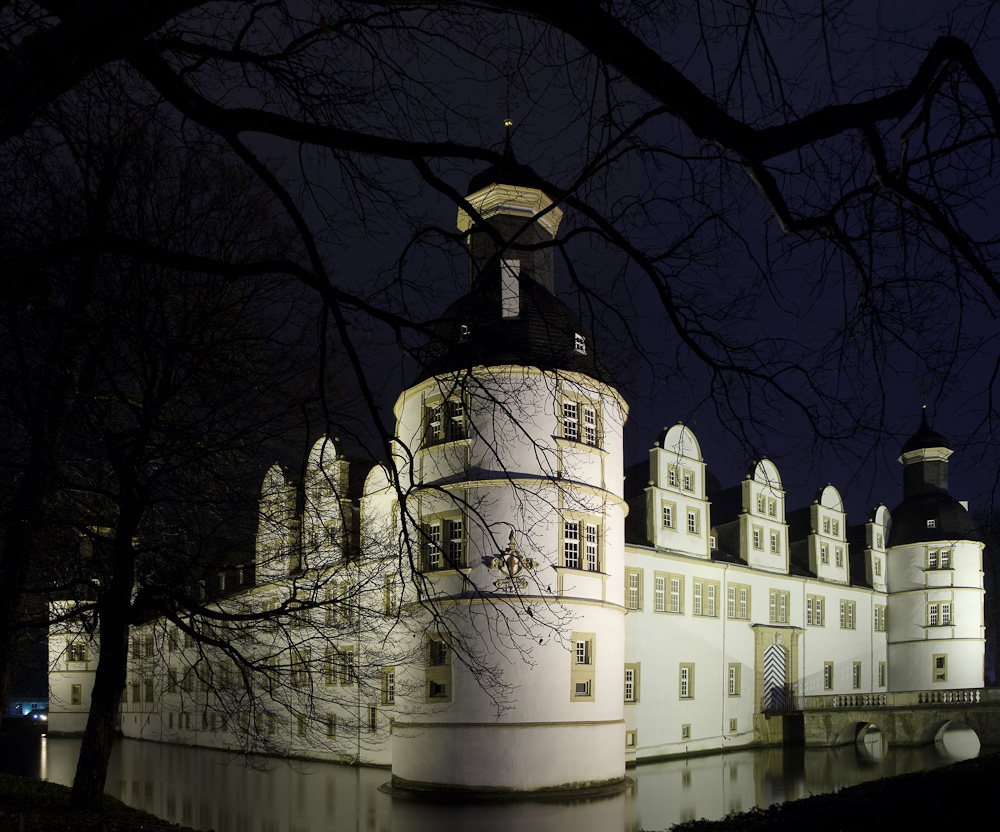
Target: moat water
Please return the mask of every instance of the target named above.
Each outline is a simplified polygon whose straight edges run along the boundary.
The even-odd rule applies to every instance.
[[[636,784],[613,797],[567,801],[425,802],[390,796],[377,789],[389,779],[388,769],[257,758],[250,761],[221,752],[127,740],[116,742],[107,785],[108,793],[169,821],[218,832],[439,832],[442,828],[483,832],[542,832],[599,832],[667,829],[673,824],[698,817],[719,818],[726,814],[831,791],[865,781],[948,764],[981,753],[975,734],[967,729],[949,731],[941,742],[921,748],[886,748],[879,735],[869,735],[865,743],[831,749],[792,748],[746,751],[644,764],[627,771]],[[6,737],[0,740],[0,772],[22,774],[68,785],[72,782],[80,740],[38,737]]]

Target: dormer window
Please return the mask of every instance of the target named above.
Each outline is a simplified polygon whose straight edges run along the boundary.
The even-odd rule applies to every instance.
[[[579,333],[575,333],[574,340],[574,349],[576,353],[583,355],[587,355],[587,345],[585,336]]]
[[[927,527],[928,529],[932,529],[936,528],[936,519],[928,519],[927,522]]]
[[[462,324],[460,329],[460,333],[459,338],[460,342],[464,342],[468,341],[470,334],[470,328],[466,324]]]

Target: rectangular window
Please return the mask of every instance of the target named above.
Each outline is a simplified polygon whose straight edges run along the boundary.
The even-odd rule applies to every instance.
[[[934,654],[932,658],[932,677],[934,682],[947,682],[947,654]]]
[[[445,522],[448,533],[448,554],[449,564],[453,566],[465,566],[465,549],[464,526],[462,520],[454,520]]]
[[[729,729],[730,733],[735,733],[738,729],[738,718],[730,718],[729,723]]]
[[[770,534],[770,549],[771,553],[779,553],[779,538],[777,533],[772,531]]]
[[[432,523],[425,525],[425,537],[424,544],[425,548],[424,565],[427,570],[436,570],[440,569],[442,564],[441,551],[441,523]]]
[[[583,440],[585,444],[592,446],[597,446],[597,413],[595,408],[584,405],[583,409],[584,423]]]
[[[842,629],[855,629],[855,602],[842,601],[840,603],[840,625]]]
[[[749,588],[745,587],[740,587],[739,592],[739,597],[740,601],[739,608],[739,619],[748,619],[749,615]]]
[[[824,690],[833,690],[834,666],[833,662],[824,662],[823,679]]]
[[[927,556],[927,569],[933,570],[938,568],[938,553],[935,549],[935,551],[928,551]]]
[[[579,438],[579,430],[578,407],[577,403],[573,401],[563,401],[562,416],[563,438],[576,442]]]
[[[806,624],[810,626],[823,626],[822,613],[823,601],[822,597],[810,595],[806,597]]]
[[[835,552],[835,562],[837,567],[843,567],[843,551],[841,547],[836,547]]]
[[[390,705],[394,704],[395,698],[395,667],[383,667],[381,673],[381,701],[383,705]]]
[[[885,631],[886,627],[886,607],[883,605],[876,605],[874,610],[875,614],[874,619],[874,627],[875,631]]]
[[[703,615],[703,584],[700,582],[695,582],[693,589],[693,615]]]
[[[681,579],[677,577],[671,577],[670,582],[670,611],[673,613],[681,613]]]
[[[449,701],[451,697],[451,667],[450,646],[444,638],[438,637],[428,637],[426,644],[426,701]]]
[[[929,604],[928,611],[928,622],[929,626],[947,626],[952,624],[951,603]]]
[[[75,642],[69,644],[67,649],[69,662],[87,662],[87,645],[84,643]]]
[[[664,504],[662,507],[662,524],[664,528],[673,528],[673,506]]]
[[[385,576],[384,583],[384,599],[383,612],[386,617],[392,617],[397,613],[398,609],[397,591],[396,580],[394,576]]]
[[[641,609],[641,573],[634,570],[627,570],[626,574],[627,578],[627,607],[631,610],[637,610]]]
[[[634,729],[630,731],[626,731],[626,748],[635,748],[637,744],[637,733]]]
[[[886,687],[886,662],[878,662],[878,686],[882,687]]]
[[[730,663],[728,666],[728,696],[735,697],[741,695],[741,664],[737,663]]]
[[[145,694],[145,701],[148,703],[152,703],[154,700],[154,686],[152,680],[148,680],[144,682]]]
[[[341,648],[339,652],[340,658],[340,684],[344,686],[349,686],[354,684],[355,679],[354,656],[353,648]]]
[[[428,446],[468,438],[468,427],[465,404],[463,399],[458,397],[425,405],[424,444]]]
[[[699,525],[698,511],[689,509],[687,513],[688,521],[688,533],[698,533]]]
[[[626,702],[637,702],[639,699],[639,666],[636,664],[627,664],[625,667],[624,689]]]
[[[503,260],[501,270],[501,317],[506,318],[514,318],[519,316],[519,282],[520,260]]]
[[[705,614],[710,617],[716,617],[717,613],[716,603],[718,590],[718,584],[714,582],[705,584],[705,593],[706,599],[705,610]]]
[[[71,705],[82,705],[82,685],[78,684],[73,684],[71,687]]]
[[[665,612],[665,591],[666,577],[658,575],[654,577],[654,608],[656,612]]]
[[[882,570],[881,559],[876,557],[873,563],[875,576],[881,576]]]
[[[154,638],[152,634],[147,634],[145,637],[145,658],[153,658],[155,650],[154,642]]]
[[[580,564],[580,556],[579,523],[574,521],[565,521],[563,540],[564,564],[566,567],[578,569]]]
[[[829,559],[828,544],[821,544],[820,551],[821,559],[821,563],[825,564],[829,564]]]
[[[833,536],[839,536],[839,520],[832,520],[832,532]]]
[[[689,491],[693,491],[693,479],[690,473],[685,472],[683,476],[683,486],[684,490]]]
[[[753,547],[756,550],[762,550],[762,531],[759,527],[754,527],[752,531],[752,535]]]
[[[830,518],[823,518],[823,530],[824,534],[830,534]]]
[[[768,515],[771,517],[776,517],[776,508],[777,504],[775,499],[768,499]]]
[[[599,567],[598,542],[598,534],[597,525],[588,523],[586,526],[586,536],[585,540],[586,552],[586,568],[591,571],[598,571]]]
[[[680,665],[679,692],[680,699],[694,699],[694,664],[690,663],[685,663]]]
[[[337,720],[336,715],[327,713],[326,718],[326,736],[332,739],[336,738]]]
[[[777,589],[772,589],[768,598],[768,616],[772,624],[788,624],[788,606],[790,602],[790,594]]]
[[[771,590],[769,594],[769,619],[771,623],[787,623],[788,619],[788,609],[790,602],[790,593],[786,591]]]
[[[369,703],[367,710],[367,728],[369,733],[375,733],[377,730],[378,721],[377,716],[377,705],[373,703]]]
[[[758,495],[756,499],[757,505],[757,513],[762,514],[764,513],[764,498],[762,495]]]
[[[682,724],[681,729],[681,739],[690,739],[691,735],[691,728],[690,724]]]
[[[668,480],[669,486],[673,487],[677,487],[677,471],[676,467],[672,466],[668,470]]]
[[[861,662],[853,662],[852,671],[852,681],[854,689],[860,689],[861,687],[862,667]]]
[[[593,701],[593,688],[596,659],[595,655],[596,637],[594,633],[574,632],[570,635],[572,640],[570,702]]]
[[[575,352],[586,355],[587,350],[586,340],[585,336],[579,333],[574,333],[574,346]]]
[[[951,550],[940,550],[940,569],[951,569]]]

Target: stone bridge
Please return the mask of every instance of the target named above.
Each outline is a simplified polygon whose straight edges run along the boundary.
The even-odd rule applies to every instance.
[[[796,698],[795,706],[802,714],[805,745],[828,746],[853,743],[865,726],[871,724],[880,730],[891,745],[921,745],[933,742],[942,728],[949,723],[958,723],[974,730],[983,745],[1000,745],[1000,689],[985,689],[917,691],[890,693],[814,696]]]

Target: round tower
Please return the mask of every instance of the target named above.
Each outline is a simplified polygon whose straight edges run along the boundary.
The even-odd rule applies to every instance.
[[[904,500],[892,511],[887,556],[887,640],[888,690],[893,691],[981,688],[984,683],[985,638],[983,604],[982,544],[966,507],[948,494],[948,460],[953,451],[945,437],[931,429],[924,413],[919,429],[902,448]]]
[[[395,721],[392,751],[394,785],[412,788],[483,791],[535,791],[603,785],[624,780],[625,740],[623,713],[624,621],[624,524],[622,428],[628,411],[621,397],[607,382],[590,331],[554,293],[551,242],[563,213],[544,192],[528,184],[509,151],[504,163],[473,178],[467,200],[484,224],[460,209],[457,227],[465,232],[470,256],[470,292],[445,310],[421,356],[418,378],[395,403],[400,468],[409,479],[402,511],[411,540],[420,545],[413,582],[419,591],[417,660],[408,671],[407,718]]]

